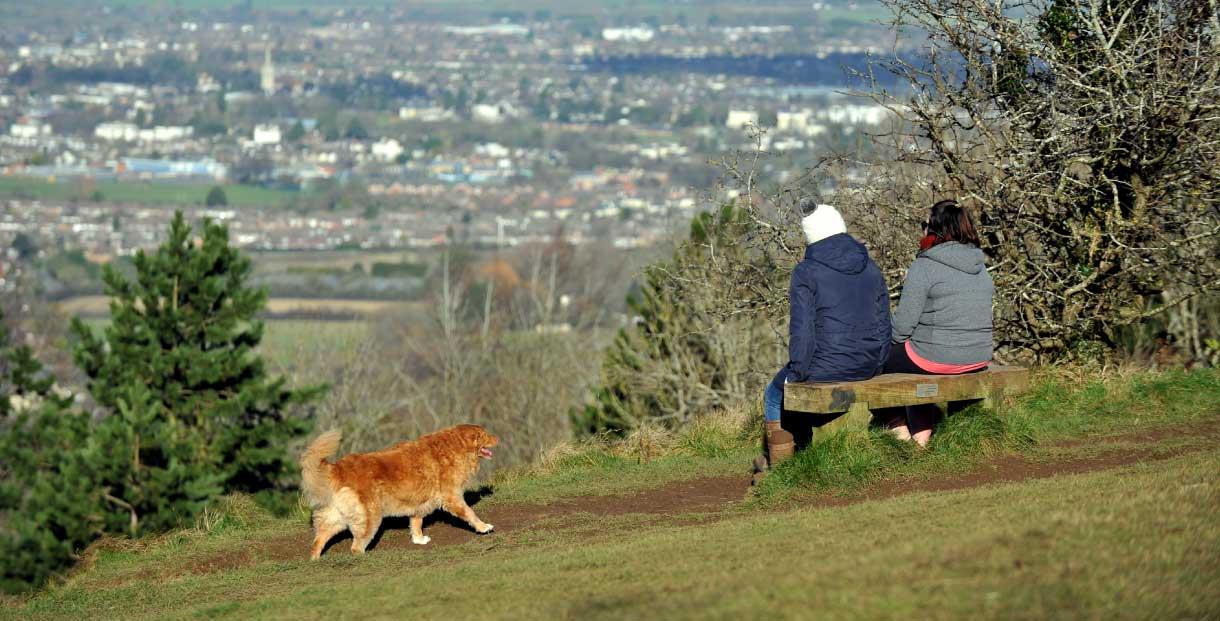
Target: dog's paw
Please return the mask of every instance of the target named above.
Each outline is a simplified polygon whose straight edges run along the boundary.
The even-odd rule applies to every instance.
[[[430,536],[424,536],[418,537],[412,536],[412,543],[419,545],[427,545],[431,540]]]
[[[478,533],[483,534],[490,532],[494,530],[494,525],[486,523],[480,528],[476,529]]]

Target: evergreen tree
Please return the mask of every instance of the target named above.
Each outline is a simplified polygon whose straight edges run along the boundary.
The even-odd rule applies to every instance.
[[[289,408],[312,398],[318,390],[289,390],[283,378],[269,378],[262,360],[253,352],[262,339],[264,324],[255,317],[266,303],[266,291],[247,286],[252,263],[229,245],[226,227],[204,220],[201,239],[194,239],[180,212],[171,223],[168,240],[153,254],[137,253],[134,282],[109,267],[104,274],[105,289],[111,297],[112,323],[100,339],[77,318],[72,328],[80,342],[75,357],[89,379],[90,392],[98,403],[163,443],[163,453],[151,463],[171,471],[161,475],[135,473],[123,485],[142,496],[173,481],[190,491],[169,502],[186,516],[199,498],[216,484],[228,491],[258,492],[283,488],[293,470],[288,454],[288,443],[309,430],[308,420],[286,415]],[[142,442],[138,436],[126,435],[129,442]]]
[[[228,201],[227,196],[223,188],[219,186],[213,186],[206,195],[205,201],[205,205],[209,207],[218,206],[224,206],[228,205]]]
[[[92,469],[77,450],[87,436],[89,423],[88,415],[70,410],[72,396],[59,393],[54,387],[54,378],[48,375],[28,347],[10,347],[6,328],[0,322],[0,560],[0,590],[19,591],[44,581],[73,562],[79,552],[101,532],[102,522],[97,510],[99,498]]]
[[[116,410],[97,424],[82,447],[83,459],[96,472],[101,498],[106,508],[105,531],[133,536],[174,528],[196,514],[211,500],[221,495],[223,474],[207,462],[195,458],[202,443],[199,430],[189,427],[176,417],[167,415],[162,404],[158,403],[147,386],[128,384],[117,401]]]
[[[225,227],[205,221],[200,240],[195,240],[179,212],[171,224],[169,240],[153,254],[137,254],[135,281],[129,281],[110,268],[104,274],[107,292],[112,295],[112,323],[101,338],[78,319],[72,329],[80,342],[75,359],[88,376],[93,399],[110,412],[95,423],[89,414],[72,408],[73,396],[61,394],[28,347],[11,348],[0,322],[0,559],[0,589],[18,590],[39,584],[71,564],[88,543],[105,533],[136,536],[181,525],[224,491],[262,492],[282,487],[292,469],[288,457],[288,442],[307,431],[307,420],[285,415],[289,407],[313,397],[317,390],[290,391],[282,378],[270,379],[255,351],[264,327],[254,318],[266,301],[266,292],[246,287],[251,262],[229,246]]]

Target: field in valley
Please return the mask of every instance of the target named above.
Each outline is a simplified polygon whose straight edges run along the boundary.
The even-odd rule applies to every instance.
[[[0,176],[0,198],[16,198],[61,201],[65,200],[96,201],[131,204],[199,206],[204,205],[206,197],[213,184],[199,183],[150,183],[131,181],[99,181]],[[222,184],[229,204],[236,206],[275,206],[287,203],[299,193],[265,189],[253,186],[234,184]]]
[[[326,355],[353,349],[367,336],[370,325],[368,321],[338,321],[277,319],[267,321],[261,351],[274,368],[281,368],[291,365],[302,357],[312,354]],[[86,319],[87,324],[100,331],[109,321],[102,318]]]

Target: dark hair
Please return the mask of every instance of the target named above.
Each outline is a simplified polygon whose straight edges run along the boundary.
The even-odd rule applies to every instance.
[[[932,206],[929,218],[925,226],[928,234],[934,235],[941,241],[953,241],[965,244],[980,245],[979,237],[967,211],[959,206],[954,200],[941,200]]]

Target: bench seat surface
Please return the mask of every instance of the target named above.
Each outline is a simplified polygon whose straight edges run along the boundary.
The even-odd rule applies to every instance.
[[[866,403],[870,409],[952,401],[962,401],[988,398],[1007,391],[1021,390],[1028,385],[1028,370],[1020,367],[992,366],[985,371],[960,375],[885,374],[864,381],[833,383],[798,383],[785,385],[784,410],[827,414],[847,411],[855,402]]]

